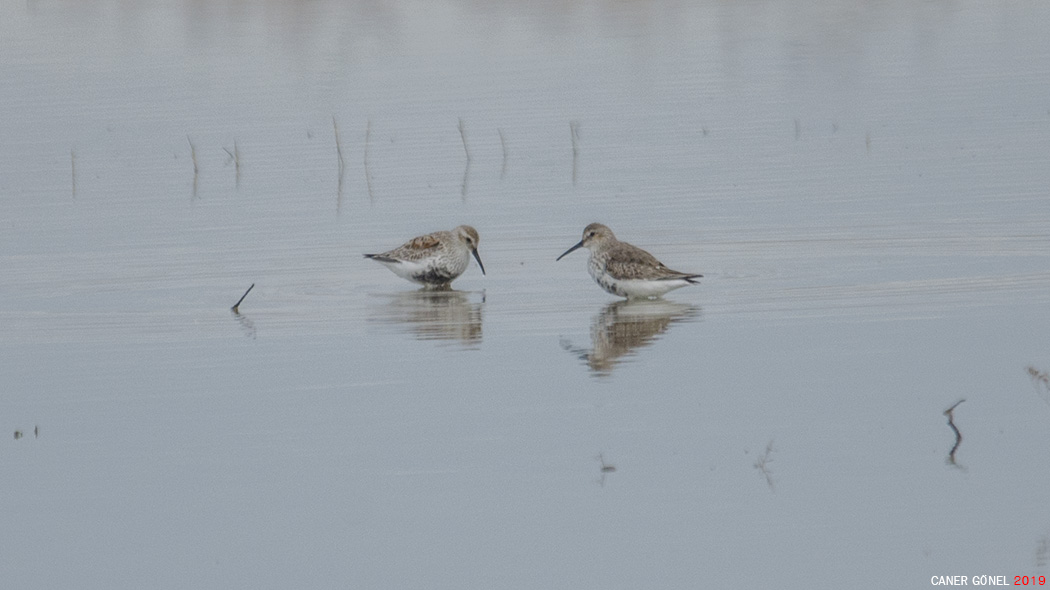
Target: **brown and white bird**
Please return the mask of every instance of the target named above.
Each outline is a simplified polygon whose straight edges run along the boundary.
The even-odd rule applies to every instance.
[[[588,272],[604,290],[612,294],[630,299],[640,299],[660,297],[668,292],[697,282],[702,275],[671,270],[649,253],[628,243],[619,241],[608,227],[599,223],[592,223],[584,229],[581,241],[559,256],[557,260],[582,247],[589,249]]]
[[[461,225],[450,231],[440,231],[416,237],[399,247],[389,251],[377,254],[364,254],[365,257],[380,262],[400,277],[423,285],[428,289],[448,289],[453,280],[458,277],[468,268],[471,254],[476,259],[483,274],[485,270],[477,250],[479,239],[478,233],[472,226]]]

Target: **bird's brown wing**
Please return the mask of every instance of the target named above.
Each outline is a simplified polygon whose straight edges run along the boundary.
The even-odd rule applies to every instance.
[[[437,237],[431,234],[420,236],[413,239],[403,246],[412,250],[424,250],[434,248],[438,246],[440,242]]]
[[[692,282],[691,279],[700,278],[702,275],[677,271],[669,268],[649,253],[641,249],[625,243],[620,243],[614,253],[606,263],[606,269],[611,275],[625,279],[640,279],[659,280],[682,279]]]
[[[606,263],[606,270],[614,276],[625,278],[647,278],[654,272],[665,272],[670,271],[660,261],[646,251],[622,242]]]

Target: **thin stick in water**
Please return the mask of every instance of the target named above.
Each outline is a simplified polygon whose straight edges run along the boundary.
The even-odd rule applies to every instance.
[[[955,443],[949,453],[948,462],[952,465],[957,465],[955,454],[961,443],[962,439],[962,435],[954,423],[953,415],[954,409],[966,400],[964,399],[960,399],[943,413],[948,417],[948,425],[950,426],[956,437]]]
[[[196,197],[197,193],[199,170],[195,147],[189,135],[186,136],[191,149],[191,160],[193,164],[194,175],[193,178],[193,196]]]
[[[187,139],[191,149],[191,160],[193,164],[194,173],[195,177],[198,175],[199,171],[198,161],[197,161],[195,145],[189,135],[187,135]]]
[[[341,213],[341,207],[343,191],[345,164],[337,122],[335,115],[333,113],[332,118],[334,136],[338,160],[337,198],[337,213]]]
[[[598,481],[599,485],[604,486],[605,481],[607,474],[616,472],[616,468],[614,465],[605,463],[603,453],[600,452],[598,457],[600,462],[600,477]]]
[[[1025,368],[1032,380],[1033,384],[1044,401],[1050,404],[1050,375],[1045,371],[1040,370],[1031,365]]]
[[[239,188],[241,167],[239,157],[239,150],[237,141],[235,139],[234,144],[234,151],[233,156],[235,167],[235,186],[238,190]]]
[[[372,122],[370,118],[367,120],[365,139],[364,160],[364,164],[367,188],[370,202],[374,203],[374,197],[372,181],[372,177],[370,169],[370,142]]]
[[[571,136],[573,160],[572,164],[572,182],[575,187],[577,180],[578,164],[579,146],[578,142],[579,138],[579,122],[574,120],[570,122],[570,132]]]
[[[339,135],[338,127],[335,115],[333,114],[332,118],[335,141],[338,159],[340,177],[342,177],[343,171],[345,166],[344,161],[340,138]]]
[[[472,159],[472,157],[468,145],[466,135],[465,127],[465,123],[463,119],[459,117],[458,124],[458,129],[460,133],[462,142],[467,160],[468,164]]]
[[[772,471],[769,468],[769,464],[773,461],[771,456],[774,451],[772,439],[767,444],[764,455],[754,462],[754,467],[762,473],[766,479],[767,485],[771,491],[775,492],[775,488]]]
[[[239,188],[240,174],[240,168],[238,144],[235,139],[233,152],[227,148],[223,147],[223,150],[228,154],[228,158],[225,164],[227,165],[231,162],[233,162],[235,167],[235,184],[237,188]]]
[[[472,158],[467,141],[465,128],[465,124],[462,118],[459,118],[458,127],[466,156],[466,165],[462,185],[461,193],[463,198],[465,199],[467,192],[467,184]]]
[[[242,296],[237,302],[231,309],[235,313],[239,313],[239,305],[241,304],[248,294],[254,287],[254,283],[252,283]]]
[[[497,129],[500,139],[503,157],[502,161],[502,165],[500,179],[502,180],[505,176],[508,160],[508,156],[507,147],[503,130],[501,129]]]
[[[71,170],[72,192],[72,196],[75,200],[76,196],[76,157],[75,150],[71,148]]]

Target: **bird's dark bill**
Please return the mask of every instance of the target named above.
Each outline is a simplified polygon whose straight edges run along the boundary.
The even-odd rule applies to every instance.
[[[583,246],[583,240],[582,240],[570,248],[556,259],[556,262],[570,253],[578,249]]]

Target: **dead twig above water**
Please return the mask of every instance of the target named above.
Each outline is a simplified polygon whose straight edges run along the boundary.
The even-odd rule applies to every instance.
[[[1033,366],[1029,366],[1025,368],[1030,377],[1040,396],[1046,403],[1050,404],[1050,375],[1045,371],[1041,371]]]
[[[345,164],[341,142],[336,118],[333,113],[332,118],[334,137],[337,155],[338,163],[337,194],[337,213],[341,211],[341,206],[344,180]]]
[[[372,181],[372,177],[370,169],[370,143],[371,134],[372,120],[369,118],[366,125],[364,156],[364,165],[367,188],[369,196],[370,203],[374,203],[374,197]]]
[[[768,465],[772,462],[773,442],[775,442],[771,439],[766,446],[764,454],[756,460],[753,466],[762,473],[766,480],[768,486],[771,491],[775,493],[775,488],[772,473]]]
[[[239,300],[235,304],[231,309],[235,314],[239,313],[239,306],[244,300],[248,294],[254,287],[254,283],[252,283]]]
[[[570,123],[570,132],[572,148],[572,180],[573,186],[576,186],[577,181],[578,169],[579,145],[579,140],[580,136],[579,131],[579,122],[573,119]]]
[[[605,479],[608,474],[616,472],[616,468],[614,465],[606,463],[602,452],[600,452],[597,458],[599,459],[600,465],[600,477],[598,482],[601,487],[604,487]]]
[[[14,432],[14,439],[19,440],[26,436],[24,431],[20,429],[16,429]],[[33,431],[34,438],[39,438],[39,425],[35,425]]]
[[[196,199],[198,191],[198,187],[199,167],[196,153],[196,149],[191,137],[187,134],[187,140],[190,146],[191,152],[191,160],[193,164],[193,183],[192,196]]]
[[[461,194],[464,200],[467,194],[467,187],[469,174],[472,161],[472,156],[469,149],[467,140],[464,120],[459,117],[458,125],[458,129],[460,133],[462,142],[466,157],[466,164],[462,183]]]
[[[232,162],[235,168],[235,187],[239,190],[240,176],[240,170],[241,170],[238,145],[236,140],[234,140],[234,147],[232,151],[225,147],[222,149],[227,153],[228,157],[226,164],[227,165]]]
[[[943,412],[948,418],[948,424],[956,436],[956,441],[949,453],[947,461],[950,465],[961,467],[957,462],[955,455],[960,445],[963,438],[960,431],[954,423],[954,410],[966,399],[961,399]]]
[[[500,178],[502,181],[505,176],[508,160],[508,155],[506,142],[503,130],[498,128],[497,130],[499,135],[501,144],[502,152],[502,164]]]
[[[465,154],[468,164],[472,161],[472,156],[470,152],[467,140],[464,120],[460,117],[458,120],[458,129],[461,136],[461,139]]]
[[[342,148],[339,133],[337,121],[335,116],[333,113],[332,119],[335,143],[338,161],[338,168],[340,176],[342,176],[345,166]]]

